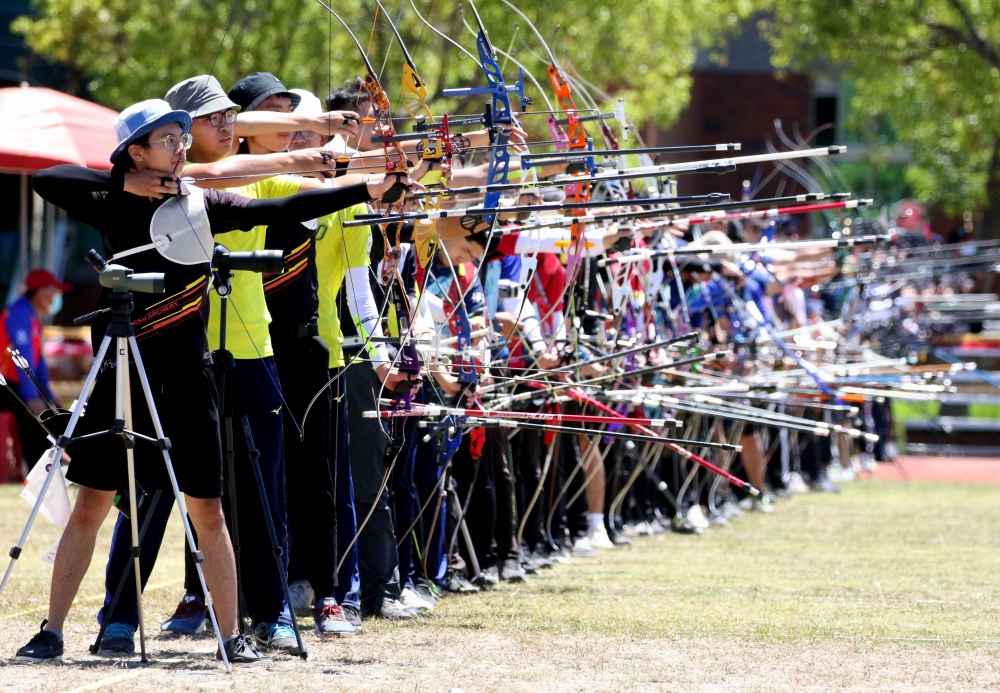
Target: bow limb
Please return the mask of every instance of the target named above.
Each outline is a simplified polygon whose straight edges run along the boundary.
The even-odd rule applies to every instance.
[[[451,38],[442,32],[426,20],[421,14],[415,5],[414,0],[410,0],[410,4],[419,20],[429,28],[437,35],[456,47],[465,55],[479,65],[479,59],[469,51]]]
[[[545,102],[548,110],[553,111],[553,105],[545,95],[540,83],[530,71],[520,62],[509,53],[495,47],[497,53],[512,62],[526,74],[535,86]],[[473,36],[477,36],[477,32],[469,24],[462,10],[460,9],[461,18],[465,27]]]
[[[382,13],[389,22],[395,37],[402,51],[405,62],[402,69],[403,74],[401,95],[402,107],[412,118],[417,118],[417,114],[422,111],[433,123],[433,115],[426,103],[427,95],[426,85],[417,71],[411,56],[397,28],[380,0],[376,0],[377,6],[381,9]],[[400,10],[400,15],[405,4]]]

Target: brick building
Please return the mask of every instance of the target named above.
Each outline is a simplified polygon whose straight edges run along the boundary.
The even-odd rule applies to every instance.
[[[815,147],[835,143],[839,104],[839,83],[813,80],[807,74],[793,73],[777,76],[770,62],[770,50],[751,24],[739,37],[731,41],[723,61],[713,61],[707,51],[699,54],[694,67],[690,101],[673,128],[666,132],[650,123],[642,130],[647,146],[672,146],[688,144],[742,143],[742,154],[766,153],[768,139],[779,149],[787,149],[777,137],[774,120],[780,118],[785,133],[792,138],[795,122],[804,138],[819,124],[833,123],[834,127],[821,131],[811,143]],[[762,183],[774,170],[774,164],[743,165],[735,172],[720,176],[694,175],[679,177],[679,194],[686,195],[727,192],[735,199],[741,198],[743,180],[750,180],[753,187]],[[758,198],[792,194],[805,191],[801,184],[778,172],[753,195]],[[687,161],[706,158],[703,154],[671,157],[668,161]]]

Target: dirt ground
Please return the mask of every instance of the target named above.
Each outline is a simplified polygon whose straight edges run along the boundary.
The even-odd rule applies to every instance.
[[[278,657],[270,665],[239,669],[227,676],[214,660],[214,641],[209,635],[191,639],[160,636],[158,626],[180,597],[182,571],[180,525],[174,521],[145,598],[150,664],[94,657],[85,649],[98,632],[94,616],[102,597],[102,576],[111,524],[109,520],[66,631],[67,663],[47,666],[15,665],[10,659],[43,619],[50,568],[38,558],[55,540],[55,530],[41,520],[0,603],[0,691],[162,690],[545,691],[939,691],[1000,691],[1000,563],[1000,489],[986,485],[865,480],[847,484],[842,495],[811,494],[780,502],[772,515],[748,515],[698,538],[665,534],[636,540],[635,545],[546,571],[522,585],[506,585],[489,593],[442,600],[435,614],[405,626],[367,621],[364,635],[326,643],[308,633],[309,659]],[[14,543],[29,509],[10,486],[0,488],[0,543]]]

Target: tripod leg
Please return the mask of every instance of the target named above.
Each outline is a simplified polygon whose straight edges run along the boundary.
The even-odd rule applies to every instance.
[[[468,551],[472,576],[469,581],[475,582],[481,575],[481,571],[476,552],[470,533],[468,529],[465,517],[463,516],[460,521],[459,525],[463,539],[466,545]]]
[[[242,414],[240,418],[244,432],[245,439],[259,494],[263,512],[284,595],[285,601],[291,613],[291,620],[296,639],[300,657],[306,660],[308,653],[302,640],[296,616],[292,607],[292,602],[283,557],[283,552],[278,540],[271,512],[264,481],[259,462],[259,453],[254,444],[247,414]]]
[[[23,549],[29,533],[53,478],[56,465],[61,463],[63,451],[71,438],[87,401],[92,392],[99,372],[110,345],[111,339],[110,335],[106,334],[102,341],[90,371],[86,379],[80,396],[63,435],[58,440],[51,458],[53,462],[48,472],[17,543],[9,550],[10,561],[0,584],[0,594],[1,594]]]
[[[106,612],[107,617],[101,625],[95,642],[88,648],[93,655],[98,652],[109,622],[108,618],[113,614],[130,573],[131,567],[127,566],[117,585],[111,602]],[[142,542],[162,494],[161,489],[156,489],[149,503],[140,528],[139,527],[138,544]],[[134,558],[130,551],[129,562]],[[139,512],[137,508],[134,512]]]
[[[138,527],[134,454],[134,439],[130,433],[133,429],[128,351],[128,345],[125,337],[118,337],[117,343],[116,403],[115,428],[122,427],[121,432],[126,448],[129,503],[131,510],[130,519],[132,542],[131,552],[135,582],[140,640],[141,662],[147,663],[145,641],[140,563],[141,550]]]
[[[159,445],[161,448],[171,487],[177,501],[180,515],[186,538],[194,559],[197,573],[205,598],[206,607],[217,637],[219,649],[226,672],[231,673],[231,667],[225,649],[223,637],[219,627],[212,600],[201,565],[204,559],[202,553],[198,550],[188,518],[186,503],[178,485],[169,453],[169,441],[164,435],[153,397],[135,338],[128,337],[137,370]]]

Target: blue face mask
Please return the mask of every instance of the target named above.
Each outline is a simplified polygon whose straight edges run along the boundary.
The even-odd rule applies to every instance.
[[[62,297],[62,293],[56,293],[53,297],[53,299],[48,309],[48,315],[53,316],[57,314],[61,309],[63,304]]]

